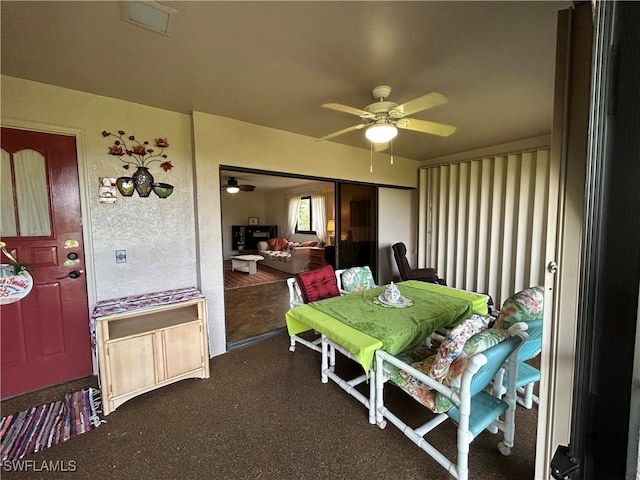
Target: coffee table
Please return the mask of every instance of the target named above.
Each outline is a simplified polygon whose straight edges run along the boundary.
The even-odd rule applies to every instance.
[[[257,261],[260,261],[264,259],[264,257],[259,255],[239,255],[231,257],[232,265],[232,271],[238,271],[245,272],[249,274],[254,274],[257,270]]]

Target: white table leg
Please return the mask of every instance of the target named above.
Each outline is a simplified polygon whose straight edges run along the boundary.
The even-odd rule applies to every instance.
[[[322,352],[321,353],[321,379],[322,383],[328,383],[328,378],[327,374],[328,366],[328,359],[329,355],[328,352],[328,348],[327,337],[323,334],[321,337]]]

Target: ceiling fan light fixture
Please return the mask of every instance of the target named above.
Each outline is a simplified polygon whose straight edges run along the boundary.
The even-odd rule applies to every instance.
[[[240,190],[238,183],[238,182],[235,177],[229,177],[226,188],[225,188],[227,193],[234,194],[239,192]]]
[[[384,122],[376,123],[368,127],[365,132],[365,135],[368,140],[374,143],[383,143],[388,142],[397,136],[398,131],[396,127],[390,123]]]

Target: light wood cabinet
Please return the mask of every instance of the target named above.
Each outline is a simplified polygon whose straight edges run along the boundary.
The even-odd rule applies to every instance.
[[[95,316],[96,342],[104,414],[108,415],[120,405],[138,395],[186,378],[209,378],[209,367],[206,304],[204,297],[179,302],[152,306]]]

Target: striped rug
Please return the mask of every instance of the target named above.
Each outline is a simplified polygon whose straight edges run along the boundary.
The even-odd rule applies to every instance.
[[[0,450],[2,462],[19,459],[28,454],[40,451],[97,427],[101,422],[99,417],[100,409],[100,390],[90,388],[77,392],[65,394],[64,399],[3,417],[0,423]]]

